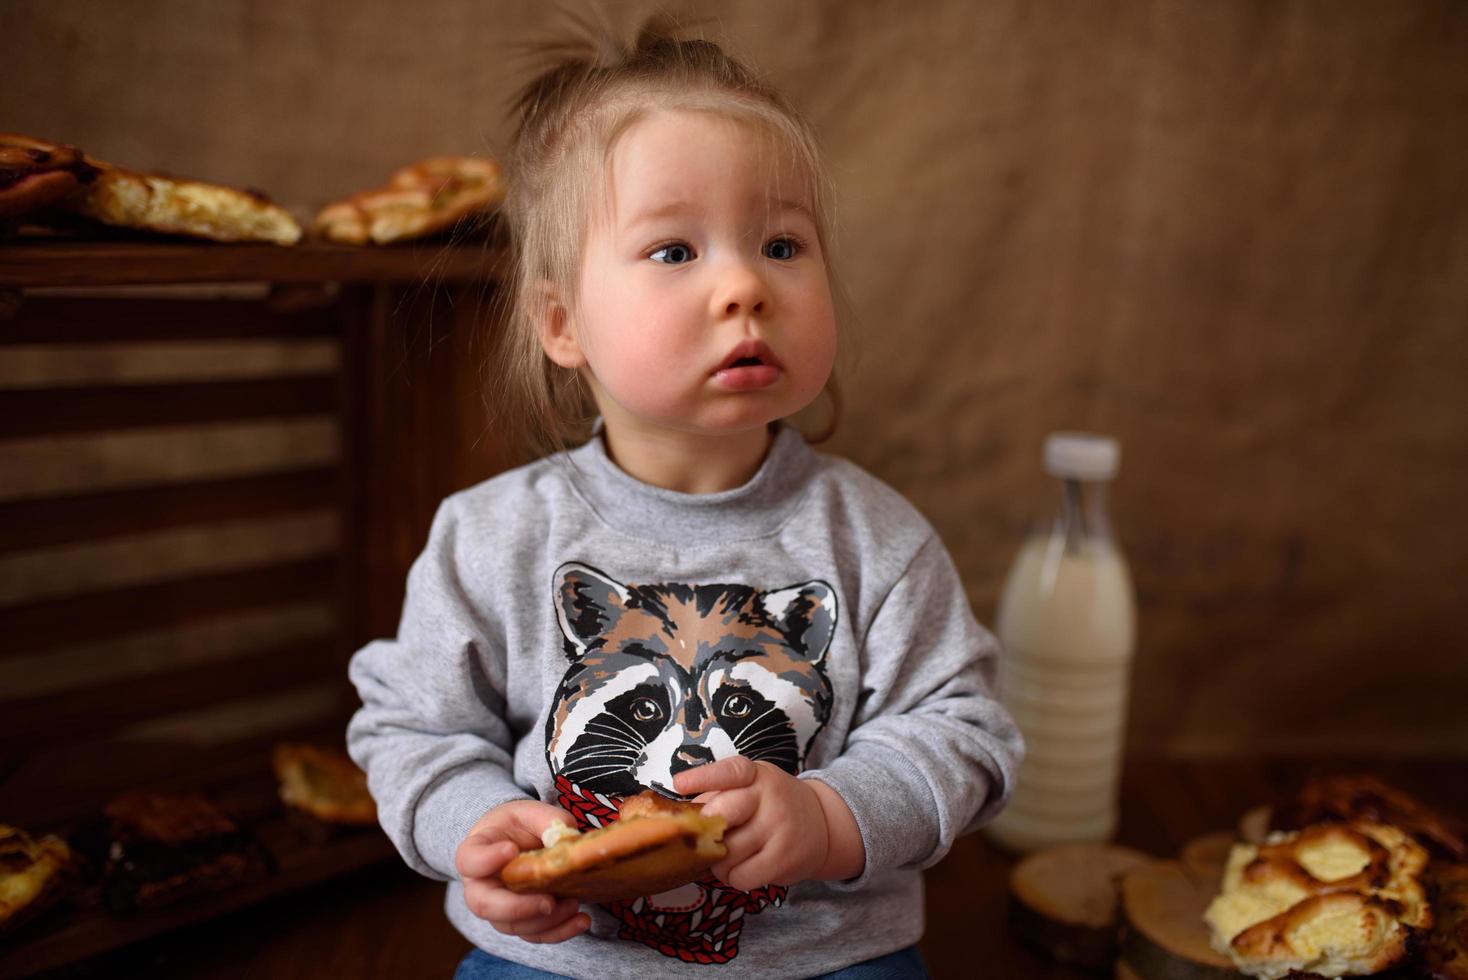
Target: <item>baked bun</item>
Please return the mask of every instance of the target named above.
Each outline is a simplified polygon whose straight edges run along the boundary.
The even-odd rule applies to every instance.
[[[520,893],[546,893],[593,903],[629,900],[664,892],[693,881],[728,853],[721,841],[726,824],[722,817],[703,815],[700,805],[668,799],[653,791],[645,791],[622,802],[617,820],[605,827],[581,833],[557,824],[545,833],[545,848],[520,854],[503,868],[499,877],[508,889]]]
[[[52,906],[69,891],[75,877],[77,859],[66,843],[57,837],[50,835],[37,839],[14,827],[0,825],[0,935],[8,934]]]
[[[301,230],[291,214],[257,191],[155,174],[136,172],[88,158],[87,162],[98,170],[94,181],[59,203],[61,207],[71,212],[112,226],[226,242],[263,241],[287,246],[301,239]]]
[[[507,188],[497,162],[483,157],[437,156],[400,169],[392,174],[387,186],[359,193],[324,206],[316,216],[315,231],[329,240],[346,244],[383,244],[420,237],[449,229],[462,220],[488,213],[502,202]]]
[[[0,219],[13,218],[50,205],[73,193],[96,177],[96,171],[75,147],[53,143],[16,133],[0,133]]]
[[[1428,975],[1436,980],[1468,980],[1468,864],[1448,864],[1434,863],[1433,878],[1437,888],[1437,896],[1434,903],[1435,923],[1424,952],[1424,965]]]
[[[1307,782],[1295,798],[1273,808],[1270,820],[1275,829],[1294,830],[1316,823],[1335,821],[1363,821],[1391,825],[1407,832],[1427,847],[1432,856],[1455,862],[1468,862],[1468,829],[1452,815],[1438,811],[1403,791],[1370,774],[1354,774],[1315,778]]]
[[[1297,832],[1271,834],[1262,845],[1236,844],[1229,855],[1221,892],[1204,913],[1216,949],[1230,958],[1239,970],[1254,977],[1276,980],[1294,971],[1330,976],[1372,974],[1404,963],[1433,919],[1423,882],[1427,851],[1404,831],[1388,825],[1360,822],[1319,824]]]
[[[111,837],[102,893],[107,905],[117,911],[162,907],[261,878],[269,871],[263,848],[217,805],[203,795],[135,791],[116,796],[103,807]]]
[[[283,802],[327,823],[354,825],[376,824],[376,807],[367,787],[366,776],[342,750],[307,744],[283,743],[275,747],[272,758],[273,769],[279,782],[279,795]]]

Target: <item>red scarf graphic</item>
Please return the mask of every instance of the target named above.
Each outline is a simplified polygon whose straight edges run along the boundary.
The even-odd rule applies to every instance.
[[[771,885],[748,892],[736,890],[708,875],[697,882],[660,895],[600,905],[622,923],[617,938],[638,941],[668,956],[692,963],[724,963],[736,958],[745,915],[760,913],[766,906],[783,906],[788,887]],[[621,799],[585,791],[562,776],[555,776],[559,804],[574,816],[580,831],[603,827],[618,818]]]

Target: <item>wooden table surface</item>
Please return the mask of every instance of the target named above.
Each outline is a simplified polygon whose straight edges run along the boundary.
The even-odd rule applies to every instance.
[[[322,977],[447,979],[469,946],[443,918],[443,885],[420,878],[400,865],[387,864],[55,973],[49,977],[255,978],[317,980]],[[1449,813],[1468,814],[1468,760],[1379,762],[1243,761],[1185,762],[1129,759],[1123,783],[1123,818],[1117,841],[1163,856],[1172,856],[1184,842],[1201,833],[1232,827],[1244,809],[1294,791],[1305,776],[1368,770]],[[934,978],[994,977],[1010,980],[1078,980],[1091,975],[1057,966],[1015,944],[1006,928],[1007,876],[1015,861],[977,834],[959,840],[946,858],[926,873],[928,928],[921,947]]]

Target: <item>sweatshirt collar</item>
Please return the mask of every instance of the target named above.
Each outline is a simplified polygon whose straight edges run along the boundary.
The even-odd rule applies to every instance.
[[[816,455],[796,429],[782,423],[760,468],[745,484],[728,490],[703,494],[682,493],[647,484],[626,473],[608,457],[599,419],[590,441],[570,452],[571,478],[580,494],[604,521],[617,530],[633,536],[675,545],[695,545],[763,536],[775,532],[794,511],[815,467]]]

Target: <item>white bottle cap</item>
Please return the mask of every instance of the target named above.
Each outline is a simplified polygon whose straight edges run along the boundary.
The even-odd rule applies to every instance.
[[[1049,435],[1044,442],[1044,467],[1054,477],[1089,480],[1109,480],[1115,476],[1119,468],[1120,450],[1118,442],[1111,437],[1081,432],[1057,432]]]

